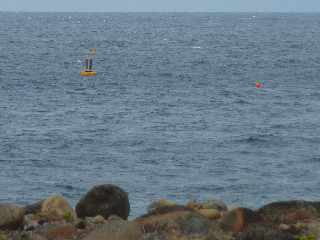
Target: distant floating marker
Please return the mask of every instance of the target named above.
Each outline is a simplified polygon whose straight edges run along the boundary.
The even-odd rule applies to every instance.
[[[262,83],[260,81],[256,81],[256,85],[255,83],[256,87],[257,88],[259,89],[263,87]]]
[[[93,59],[96,54],[96,49],[94,48],[90,50],[90,54],[88,56],[85,60],[85,63],[84,70],[80,72],[81,77],[82,76],[87,76],[85,77],[91,76],[95,76],[97,75],[96,71],[93,70]]]

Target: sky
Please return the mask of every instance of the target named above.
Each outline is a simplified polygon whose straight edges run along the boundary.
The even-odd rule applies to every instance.
[[[49,11],[58,12],[62,11],[67,12],[81,11],[98,12],[311,12],[320,12],[320,0],[0,0],[0,11]]]

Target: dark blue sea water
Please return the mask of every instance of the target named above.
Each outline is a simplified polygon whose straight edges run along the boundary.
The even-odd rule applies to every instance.
[[[271,201],[293,199],[320,200],[320,14],[177,14],[54,13],[0,13],[0,201],[27,204],[56,193],[62,194],[74,204],[93,184],[114,183],[129,191],[133,217],[145,212],[145,208],[153,199],[166,198],[183,203],[190,199],[221,198],[229,204],[258,207]],[[90,48],[97,48],[95,64],[98,75],[93,78],[80,77],[81,62]],[[263,89],[255,89],[256,79],[264,84]]]

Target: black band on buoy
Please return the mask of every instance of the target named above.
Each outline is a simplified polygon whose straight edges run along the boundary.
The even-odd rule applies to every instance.
[[[85,59],[85,68],[88,69],[89,69],[89,59]]]
[[[91,59],[89,59],[89,65],[88,69],[91,70],[92,70],[93,62],[93,60]]]

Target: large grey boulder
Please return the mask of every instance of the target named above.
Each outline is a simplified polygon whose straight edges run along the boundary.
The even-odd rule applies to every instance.
[[[81,218],[90,217],[94,217],[98,215],[102,216],[106,219],[112,215],[116,215],[126,220],[129,216],[130,206],[128,196],[126,192],[119,187],[114,185],[108,184],[104,184],[106,185],[101,185],[93,187],[78,203],[76,206],[76,210],[77,216]]]

